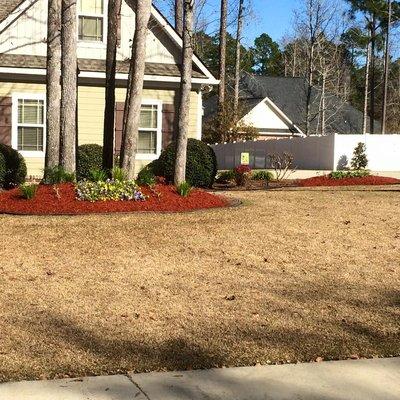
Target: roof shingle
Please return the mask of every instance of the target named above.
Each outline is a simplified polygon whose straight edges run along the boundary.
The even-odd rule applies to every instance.
[[[0,54],[0,67],[41,69],[46,68],[46,57],[42,56],[33,56],[13,54]],[[151,75],[175,77],[180,77],[181,71],[180,65],[159,63],[146,63],[146,68],[145,72],[147,75]],[[101,72],[105,72],[105,61],[97,59],[79,59],[78,63],[80,71]],[[128,73],[129,69],[129,60],[125,61],[117,61],[117,73]],[[193,78],[204,78],[205,76],[201,73],[193,69]]]

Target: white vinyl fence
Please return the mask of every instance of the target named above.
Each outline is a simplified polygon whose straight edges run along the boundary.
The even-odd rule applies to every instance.
[[[354,149],[360,142],[365,143],[367,149],[368,169],[375,171],[400,171],[400,135],[336,135],[326,136],[315,136],[304,138],[279,139],[221,144],[212,145],[217,157],[218,169],[222,170],[234,168],[241,163],[242,153],[249,153],[249,165],[254,169],[270,169],[268,154],[281,154],[285,152],[292,154],[294,158],[294,167],[299,170],[317,170],[326,171],[339,170],[350,165]]]

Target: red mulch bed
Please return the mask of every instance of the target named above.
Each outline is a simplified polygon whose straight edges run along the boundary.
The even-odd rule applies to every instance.
[[[178,212],[221,207],[225,207],[229,205],[229,201],[225,198],[196,188],[188,197],[181,197],[175,190],[174,186],[164,185],[156,185],[155,190],[159,196],[147,188],[143,188],[142,192],[150,197],[145,201],[116,201],[94,202],[80,201],[75,198],[75,188],[73,184],[60,184],[56,186],[58,190],[59,197],[57,197],[56,191],[53,185],[40,185],[34,199],[30,200],[23,199],[18,188],[0,193],[0,213],[28,215],[71,215],[84,214],[147,211]]]
[[[340,179],[334,179],[327,176],[311,177],[313,178],[303,179],[298,181],[298,186],[303,187],[329,186],[344,186],[367,185],[387,185],[400,184],[400,180],[398,179],[388,177],[376,176],[370,175],[372,176],[360,177],[355,177]]]

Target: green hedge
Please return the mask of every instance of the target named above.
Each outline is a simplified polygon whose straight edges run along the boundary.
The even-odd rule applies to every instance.
[[[78,147],[77,158],[77,167],[76,174],[77,180],[89,180],[91,177],[91,171],[96,170],[102,170],[102,156],[103,150],[102,146],[95,144],[86,144]]]
[[[4,144],[0,144],[0,152],[4,158],[5,166],[5,171],[4,176],[2,180],[2,186],[5,188],[11,188],[20,185],[24,183],[26,179],[27,171],[26,164],[24,159],[20,153],[11,147]]]
[[[7,169],[6,165],[6,161],[4,156],[1,152],[0,154],[0,188],[2,188],[3,187],[6,174]]]
[[[213,185],[217,171],[217,162],[215,154],[212,148],[203,142],[195,139],[189,139],[187,149],[186,180],[191,186],[198,187],[210,187]],[[147,168],[151,170],[155,175],[165,177],[168,182],[173,182],[174,174],[174,164],[176,151],[175,149],[176,143],[171,143],[162,153],[159,159],[152,162]]]

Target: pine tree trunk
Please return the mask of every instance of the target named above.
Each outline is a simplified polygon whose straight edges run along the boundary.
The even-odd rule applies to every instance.
[[[376,25],[375,27],[376,22],[375,15],[373,18],[371,29],[371,50],[370,73],[370,133],[373,134],[375,133],[375,129],[374,125],[375,119],[375,89],[376,84],[375,79],[375,60],[376,38]]]
[[[187,147],[189,124],[190,99],[192,82],[192,69],[193,49],[192,45],[193,27],[194,0],[184,0],[184,23],[183,38],[182,61],[181,91],[181,95],[179,107],[178,136],[176,146],[176,152],[174,178],[174,184],[177,186],[186,180],[186,175]]]
[[[220,60],[219,77],[220,80],[218,96],[218,107],[220,112],[223,112],[225,103],[226,81],[226,59],[227,37],[227,14],[228,0],[221,0],[221,10],[220,31],[220,35],[219,56]]]
[[[175,28],[178,33],[182,36],[183,34],[183,0],[175,0]]]
[[[234,99],[233,109],[234,113],[234,120],[237,124],[238,116],[239,96],[240,74],[241,50],[241,39],[243,26],[244,8],[243,3],[244,5],[244,0],[240,0],[239,5],[238,22],[237,29],[236,44],[235,67],[235,76]]]
[[[121,159],[121,165],[127,175],[128,179],[135,179],[135,166],[139,128],[145,70],[146,46],[146,41],[151,12],[152,0],[143,0],[137,1],[129,0],[128,3],[135,11],[136,19],[135,33],[132,46],[132,56],[130,64],[130,69],[131,81],[127,91],[127,100],[124,107],[128,107],[123,135],[123,156]]]
[[[122,0],[109,0],[108,7],[108,31],[107,42],[106,65],[105,99],[104,123],[103,140],[103,168],[110,171],[114,165],[114,136],[115,114],[115,85],[116,63],[116,57],[118,41],[118,33],[119,17],[121,9]]]
[[[388,87],[389,76],[390,54],[390,34],[392,14],[392,0],[388,0],[388,23],[386,33],[385,54],[384,77],[384,88],[382,108],[382,124],[381,133],[382,135],[386,134],[386,129],[387,109]]]
[[[76,144],[77,122],[76,114],[77,112],[77,23],[76,0],[62,0],[62,17],[61,40],[62,44],[61,63],[61,84],[62,88],[61,97],[61,135],[60,164],[67,172],[75,172],[76,166]]]
[[[325,137],[326,131],[326,84],[327,78],[326,73],[323,73],[322,80],[322,84],[321,103],[321,135]]]
[[[60,112],[61,90],[61,82],[60,84],[61,73],[61,0],[48,0],[48,22],[47,45],[47,85],[46,89],[47,93],[46,110],[46,145],[45,168],[52,168],[59,165],[60,157]]]
[[[369,91],[370,70],[371,56],[371,43],[369,42],[368,44],[365,71],[365,81],[364,100],[363,121],[363,134],[367,134],[368,117],[368,113]]]

